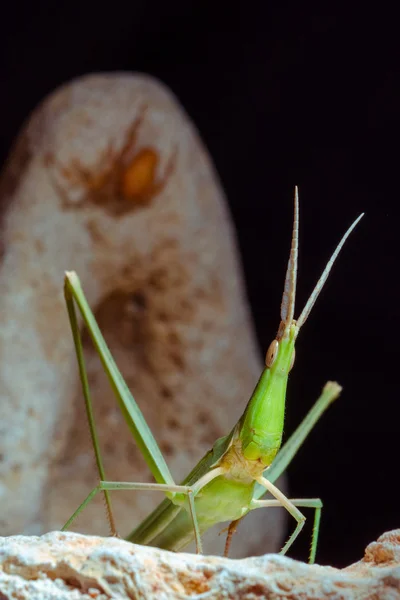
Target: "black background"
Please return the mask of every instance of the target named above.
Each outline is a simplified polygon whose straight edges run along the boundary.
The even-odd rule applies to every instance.
[[[400,89],[398,20],[395,13],[375,12],[364,4],[351,3],[344,8],[323,3],[240,3],[132,0],[128,3],[20,2],[9,4],[1,26],[1,161],[5,160],[12,141],[26,116],[44,96],[69,79],[86,73],[122,70],[146,72],[162,80],[174,91],[198,128],[214,160],[225,189],[237,229],[251,305],[261,348],[265,350],[274,336],[279,320],[279,305],[290,240],[293,185],[300,186],[301,228],[298,308],[302,308],[331,251],[350,222],[363,210],[367,214],[352,236],[298,341],[296,363],[289,385],[286,432],[290,433],[316,398],[326,379],[337,379],[345,388],[342,396],[323,419],[289,469],[292,496],[320,496],[324,503],[318,561],[341,567],[361,558],[365,545],[385,531],[400,526],[398,483],[399,433],[398,371],[399,367],[398,266],[400,258],[398,212],[400,181],[398,171]],[[308,535],[297,542],[291,556],[306,559]]]

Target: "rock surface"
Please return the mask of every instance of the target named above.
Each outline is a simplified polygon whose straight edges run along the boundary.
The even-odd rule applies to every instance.
[[[238,560],[183,554],[177,554],[132,544],[113,538],[108,539],[55,532],[39,537],[16,536],[0,539],[0,598],[9,598],[50,600],[105,599],[114,598],[123,599],[170,600],[188,598],[195,600],[223,598],[227,599],[254,600],[258,598],[299,600],[310,599],[361,600],[395,600],[400,598],[400,529],[382,535],[377,541],[369,545],[362,560],[342,570],[314,565],[307,565],[276,554]]]
[[[183,478],[217,438],[227,433],[241,413],[262,369],[247,307],[234,235],[223,194],[210,160],[191,122],[168,89],[148,77],[122,73],[83,77],[57,90],[36,109],[16,142],[0,181],[1,232],[0,275],[0,493],[2,508],[1,533],[37,533],[60,528],[97,481],[62,290],[64,270],[76,270],[112,352],[145,415],[176,480]],[[139,454],[113,398],[97,358],[86,339],[89,375],[108,480],[149,481],[149,472]],[[249,518],[243,542],[232,545],[246,555],[259,549],[276,550],[281,542],[282,512],[273,510]],[[124,535],[160,501],[160,495],[122,492],[114,494],[114,507],[119,531]],[[83,512],[76,527],[82,532],[108,534],[102,501]],[[219,553],[225,540],[211,541],[206,550]]]

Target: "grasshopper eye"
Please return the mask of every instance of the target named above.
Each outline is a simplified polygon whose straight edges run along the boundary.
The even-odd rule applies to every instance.
[[[295,360],[295,349],[293,349],[293,353],[291,359],[290,365],[289,368],[289,373],[293,367]]]
[[[277,340],[273,340],[273,341],[270,345],[266,354],[265,363],[268,368],[270,368],[274,362],[277,356],[279,346],[279,342]]]

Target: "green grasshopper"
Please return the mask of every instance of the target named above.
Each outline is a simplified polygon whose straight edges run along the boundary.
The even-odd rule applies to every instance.
[[[154,490],[164,492],[166,497],[161,503],[126,539],[132,542],[177,551],[182,549],[194,539],[198,553],[202,552],[201,535],[215,524],[230,521],[225,551],[227,556],[232,535],[239,520],[252,510],[265,507],[283,506],[296,520],[296,528],[280,551],[284,555],[296,539],[304,525],[305,517],[298,507],[310,507],[315,509],[310,556],[310,563],[315,560],[322,504],[320,499],[289,499],[273,484],[286,468],[310,431],[326,409],[340,394],[341,388],[337,383],[327,382],[320,397],[298,428],[278,453],[282,440],[287,382],[289,373],[294,364],[296,339],[327,279],[334,262],[348,237],[364,214],[357,218],[344,235],[326,266],[299,318],[294,320],[297,271],[299,212],[298,192],[296,187],[292,240],[281,306],[281,321],[276,337],[270,345],[266,355],[265,367],[241,418],[228,435],[217,440],[212,447],[179,486],[175,483],[153,435],[114,361],[87,302],[75,271],[66,273],[64,290],[73,336],[90,429],[100,481],[63,527],[64,531],[99,491],[104,492],[112,533],[116,533],[109,492],[113,490]],[[115,394],[124,417],[157,483],[110,482],[106,480],[94,419],[80,333],[75,307],[75,302],[79,308]],[[259,499],[267,492],[271,493],[272,499]]]

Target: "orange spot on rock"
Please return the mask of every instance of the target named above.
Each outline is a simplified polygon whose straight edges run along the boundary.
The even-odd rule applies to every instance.
[[[105,147],[94,166],[82,164],[80,157],[73,158],[68,165],[61,165],[50,155],[45,157],[45,165],[56,167],[60,178],[65,182],[61,186],[58,180],[53,178],[53,183],[62,200],[63,208],[76,210],[90,203],[102,208],[110,215],[118,217],[135,210],[149,206],[151,200],[163,191],[176,166],[177,156],[177,146],[173,150],[162,172],[157,174],[159,163],[159,153],[153,148],[148,146],[136,151],[138,130],[143,121],[147,108],[145,104],[136,118],[126,132],[121,148],[117,152],[112,141]],[[83,194],[77,194],[81,188]]]
[[[154,188],[157,163],[158,163],[158,157],[156,152],[148,147],[138,152],[126,169],[122,177],[121,184],[121,190],[123,198],[138,201],[147,201],[149,192]]]

